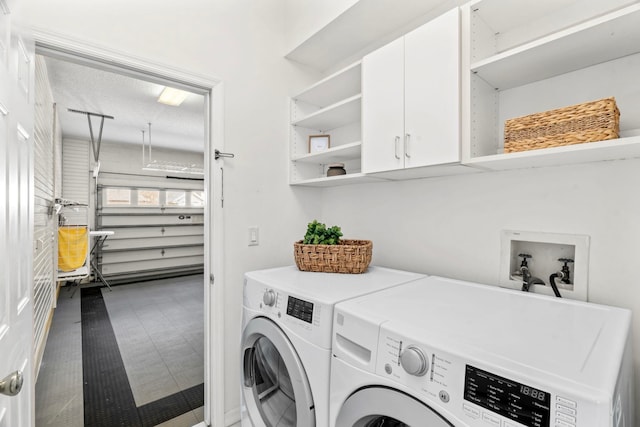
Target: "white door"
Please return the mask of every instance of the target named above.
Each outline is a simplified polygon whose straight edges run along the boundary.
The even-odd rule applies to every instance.
[[[33,312],[32,300],[33,212],[33,144],[32,134],[33,112],[33,43],[16,30],[16,20],[17,2],[0,1],[0,207],[0,380],[7,380],[0,384],[0,427],[25,427],[33,425],[33,374],[32,370]],[[23,380],[21,390],[16,394],[20,380]],[[20,374],[10,375],[18,370]]]
[[[362,65],[362,171],[368,173],[399,169],[404,167],[403,143],[404,127],[404,39],[400,38],[364,57]]]
[[[459,83],[460,34],[459,25],[459,9],[455,8],[450,11],[417,29],[405,36],[405,136],[406,142],[405,167],[413,167],[458,162],[460,158],[459,125],[459,102],[460,98]]]

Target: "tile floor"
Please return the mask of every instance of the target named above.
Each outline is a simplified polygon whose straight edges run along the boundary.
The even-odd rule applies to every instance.
[[[67,427],[82,427],[84,423],[81,330],[80,292],[76,292],[71,299],[74,288],[65,287],[61,289],[48,338],[36,385],[36,426]]]
[[[116,338],[136,405],[141,406],[202,383],[204,375],[204,336],[203,275],[166,279],[127,285],[114,286],[112,291],[102,288],[103,297]],[[36,427],[43,426],[79,427],[83,425],[82,357],[80,311],[80,292],[76,292],[70,299],[71,289],[64,287],[60,294],[36,387]],[[194,425],[203,420],[204,415],[202,407],[159,425],[178,427]]]

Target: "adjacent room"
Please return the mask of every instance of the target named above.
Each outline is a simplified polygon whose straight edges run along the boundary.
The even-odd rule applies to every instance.
[[[38,250],[36,277],[46,278],[53,267],[56,281],[39,280],[36,286],[35,315],[38,373],[36,385],[36,426],[125,425],[192,425],[204,420],[204,184],[204,96],[167,87],[154,82],[74,62],[64,58],[38,55],[36,61],[36,203],[43,206],[36,217],[35,232],[41,242],[54,229],[57,238]],[[49,330],[48,316],[52,306],[56,306]],[[56,203],[47,211],[43,210],[53,196]]]

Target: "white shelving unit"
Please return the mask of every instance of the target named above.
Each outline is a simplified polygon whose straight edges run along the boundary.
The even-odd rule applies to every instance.
[[[301,163],[308,163],[321,164],[337,162],[347,160],[358,159],[361,155],[361,149],[362,143],[359,141],[331,148],[329,150],[319,153],[311,153],[302,155],[292,158],[292,160]]]
[[[321,186],[341,185],[355,182],[365,182],[365,178],[361,171],[361,62],[359,61],[335,73],[306,89],[291,99],[290,162],[290,185]],[[330,135],[330,148],[323,152],[309,153],[309,135]],[[331,177],[326,177],[327,165],[336,162],[344,163],[348,175]]]
[[[627,0],[613,0],[606,2],[594,2],[586,0],[560,0],[552,2],[537,2],[524,13],[518,3],[507,0],[478,0],[463,7],[463,37],[467,46],[463,55],[463,102],[463,162],[470,166],[497,170],[562,165],[597,161],[640,157],[640,81],[637,77],[640,72],[640,3]],[[505,120],[512,118],[612,96],[615,98],[621,113],[620,123],[621,139],[515,153],[502,154]]]
[[[294,121],[291,125],[307,128],[318,129],[320,133],[324,129],[332,129],[339,128],[359,120],[361,116],[361,95],[356,95],[328,106]]]
[[[355,2],[342,13],[298,45],[294,47],[284,56],[288,59],[311,66],[320,71],[327,70],[339,63],[347,61],[357,53],[367,49],[375,49],[405,33],[414,29],[450,8],[452,2],[441,0],[418,0],[404,1],[396,7],[389,7],[387,2],[366,0]],[[464,0],[456,0],[457,4]]]

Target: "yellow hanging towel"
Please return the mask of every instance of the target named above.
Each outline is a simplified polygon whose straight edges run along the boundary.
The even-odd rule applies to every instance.
[[[58,270],[67,272],[75,270],[83,266],[86,261],[88,246],[88,228],[85,226],[63,226],[58,229]]]

